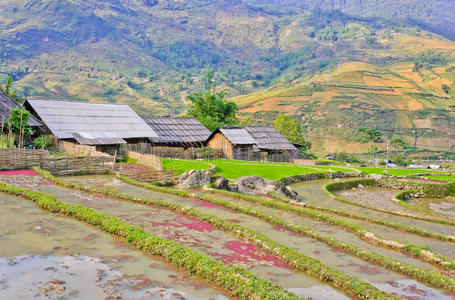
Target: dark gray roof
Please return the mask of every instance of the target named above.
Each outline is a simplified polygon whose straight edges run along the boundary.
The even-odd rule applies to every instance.
[[[253,138],[244,128],[240,127],[221,127],[223,128],[219,128],[219,130],[232,144],[239,145],[249,145],[256,144],[256,142]]]
[[[235,127],[220,127],[213,133],[209,139],[214,136],[217,132],[221,132],[232,144],[239,145],[253,145],[255,149],[272,151],[287,150],[297,151],[297,148],[278,132],[274,128],[267,126],[239,126]]]
[[[142,138],[157,137],[156,133],[127,105],[99,103],[51,100],[33,99],[28,99],[27,102],[53,134],[60,139],[69,139],[73,138],[87,144],[115,144],[124,143],[123,139],[132,138]]]
[[[2,90],[0,88],[0,121],[8,119],[8,118],[10,114],[10,109],[16,108],[20,108],[19,104]],[[30,126],[34,127],[36,126],[40,126],[41,124],[34,116],[30,115],[29,122]]]
[[[192,118],[149,118],[143,120],[155,131],[158,137],[151,137],[149,138],[152,143],[180,143],[184,144],[199,143],[204,143],[210,135],[210,131],[196,119]]]
[[[296,150],[298,149],[276,130],[272,127],[266,126],[244,126],[243,128],[251,135],[256,142],[257,147],[262,150],[262,149],[267,150]]]

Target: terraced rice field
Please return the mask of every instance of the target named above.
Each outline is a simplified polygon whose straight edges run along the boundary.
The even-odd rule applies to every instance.
[[[331,180],[315,181],[293,185],[307,206],[274,196],[250,197],[227,192],[198,189],[184,191],[143,184],[111,175],[79,176],[56,179],[49,175],[42,176],[30,171],[19,174],[0,175],[0,182],[52,195],[56,200],[69,205],[83,206],[141,228],[146,232],[163,239],[175,242],[184,247],[235,268],[243,268],[254,276],[281,288],[292,296],[316,299],[341,299],[358,298],[455,299],[455,242],[445,237],[453,235],[454,226],[386,213],[388,209],[423,216],[421,212],[407,209],[390,200],[396,191],[368,187],[341,191],[337,194],[351,201],[378,207],[385,211],[379,211],[337,200],[327,194],[322,188]],[[49,265],[60,281],[49,280],[48,296],[61,288],[58,284],[65,284],[66,298],[78,298],[78,285],[87,282],[93,291],[135,299],[159,297],[160,293],[170,299],[215,298],[244,298],[207,281],[168,264],[165,258],[150,257],[130,248],[108,235],[70,219],[37,209],[33,203],[8,195],[2,195],[2,201],[13,204],[0,206],[0,225],[4,219],[1,214],[10,216],[4,224],[18,224],[1,226],[1,238],[9,236],[17,251],[10,252],[0,249],[0,277],[4,275],[10,261],[31,261],[30,265]],[[410,244],[410,250],[420,246],[428,252],[444,257],[446,264],[426,259],[422,255],[379,242],[384,240]],[[19,236],[28,230],[30,236],[35,236],[34,230],[49,232],[45,237],[59,242],[40,241],[29,245]],[[378,224],[375,219],[416,227],[434,233],[431,237],[394,227],[389,224]],[[87,267],[79,273],[96,274],[87,269],[105,270],[106,275],[100,283],[89,276],[77,276],[77,269],[82,265]],[[64,259],[61,254],[70,256],[66,260],[76,275],[74,282],[60,265]],[[113,259],[119,251],[135,259]],[[123,278],[111,291],[111,279],[118,283],[116,275]],[[377,240],[372,240],[363,234],[367,231],[374,234]],[[3,209],[11,209],[22,212],[19,217]],[[134,276],[144,280],[148,284],[135,284]],[[262,294],[257,298],[283,298]],[[339,212],[348,211],[357,215],[351,216]],[[10,288],[10,294],[19,292]],[[103,284],[110,287],[103,290]],[[9,280],[15,281],[12,274]]]

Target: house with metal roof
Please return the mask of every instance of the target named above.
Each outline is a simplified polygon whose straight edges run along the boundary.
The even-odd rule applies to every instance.
[[[213,132],[208,139],[207,143],[210,148],[223,150],[224,155],[227,159],[248,160],[286,161],[288,161],[298,156],[298,149],[277,131],[273,128],[268,126],[236,126],[234,127],[220,127]]]
[[[89,145],[96,146],[99,151],[110,153],[118,151],[121,144],[145,142],[151,137],[158,137],[153,129],[148,126],[143,119],[134,112],[128,105],[104,103],[93,103],[89,102],[33,99],[27,99],[25,104],[29,111],[43,123],[43,133],[51,134],[59,140],[69,140],[84,145]]]
[[[144,120],[153,130],[157,135],[157,137],[150,137],[149,140],[152,146],[181,147],[185,149],[190,148],[195,148],[203,146],[211,133],[208,129],[197,120],[193,118],[169,118],[161,117],[159,118],[145,118]]]
[[[0,90],[0,121],[2,122],[8,119],[10,115],[10,110],[16,108],[20,108],[20,105],[13,99],[1,89]],[[30,115],[29,122],[30,126],[33,127],[38,127],[42,124],[32,115]]]

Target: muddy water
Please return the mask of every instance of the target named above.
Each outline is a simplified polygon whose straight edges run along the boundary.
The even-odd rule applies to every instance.
[[[68,219],[47,214],[28,201],[0,194],[0,299],[116,299],[120,297],[128,299],[175,299],[226,298],[218,292],[180,273],[175,272],[172,268],[158,259],[146,256],[113,240],[110,236]]]
[[[352,189],[339,192],[338,194],[347,199],[353,201],[357,202],[374,207],[399,212],[406,213],[414,215],[421,215],[413,211],[400,206],[397,202],[390,200],[400,191],[388,189],[384,189],[380,188],[367,186],[368,187],[358,188]]]
[[[299,195],[303,197],[303,201],[312,205],[326,207],[358,213],[378,219],[385,220],[392,222],[410,226],[414,226],[429,231],[449,235],[453,235],[455,231],[455,227],[453,226],[438,224],[390,214],[376,211],[366,208],[361,207],[340,201],[335,200],[329,197],[322,189],[322,187],[331,181],[325,180],[320,180],[316,181],[313,181],[295,184],[291,187],[300,194]]]
[[[325,244],[305,237],[280,227],[274,226],[250,216],[234,212],[223,207],[212,204],[204,201],[184,199],[177,197],[151,191],[126,184],[110,176],[97,176],[96,178],[80,177],[67,178],[75,182],[84,183],[112,188],[127,193],[147,197],[159,197],[168,201],[182,203],[199,209],[220,217],[245,226],[261,233],[279,242],[320,260],[333,267],[347,274],[372,282],[382,289],[389,291],[392,286],[399,286],[403,288],[402,295],[407,296],[406,291],[419,284],[418,283],[403,276],[352,257],[337,249],[330,248]],[[420,261],[402,255],[398,253],[380,248],[378,249],[371,245],[360,240],[352,234],[344,232],[322,224],[323,229],[323,233],[334,233],[339,237],[336,233],[341,232],[343,235],[342,239],[358,241],[361,246],[374,251],[382,252],[383,254],[407,261],[424,267],[433,268],[433,267]],[[273,211],[271,208],[269,213],[282,217],[282,212]],[[429,294],[440,292],[435,290],[426,288]],[[288,215],[291,219],[296,216]],[[408,285],[399,283],[404,282],[410,284]],[[263,207],[257,207],[259,208],[264,211]],[[241,203],[245,204],[252,206],[248,203]],[[299,220],[304,218],[297,217]]]
[[[410,204],[419,207],[431,210],[438,214],[450,217],[455,217],[455,199],[452,197],[448,197],[444,198],[424,198],[412,199],[407,202]]]
[[[208,223],[192,218],[176,214],[171,211],[165,209],[119,201],[105,197],[96,196],[86,193],[82,193],[62,188],[58,186],[49,184],[30,185],[34,189],[53,194],[60,201],[78,204],[95,209],[103,213],[115,216],[125,221],[142,227],[147,231],[158,236],[179,242],[187,247],[206,254],[232,265],[243,266],[259,276],[277,283],[300,295],[317,299],[347,299],[342,293],[320,282],[308,275],[293,270],[286,264],[275,256],[270,255],[252,244],[237,239],[215,228]]]

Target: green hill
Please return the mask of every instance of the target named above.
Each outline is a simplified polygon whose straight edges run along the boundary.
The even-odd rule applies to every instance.
[[[355,144],[355,128],[363,124],[403,136],[410,144],[433,149],[450,149],[454,135],[452,119],[455,74],[454,57],[455,21],[455,2],[447,0],[366,1],[352,0],[281,0],[248,0],[222,1],[200,0],[183,1],[171,0],[86,1],[78,0],[64,1],[0,0],[0,82],[8,75],[14,76],[16,86],[23,95],[128,103],[142,115],[175,115],[184,111],[186,94],[201,88],[205,71],[214,70],[218,87],[227,88],[242,108],[242,114],[253,114],[259,121],[270,122],[278,110],[299,116],[318,150],[331,151],[340,145],[355,150],[364,150],[365,146]]]

